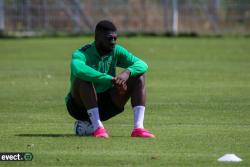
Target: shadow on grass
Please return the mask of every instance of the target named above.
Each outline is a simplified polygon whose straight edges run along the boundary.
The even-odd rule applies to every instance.
[[[41,137],[56,138],[71,137],[93,137],[91,136],[78,136],[74,134],[17,134],[14,136],[23,137]],[[113,138],[114,137],[119,137],[117,138],[124,137],[131,137],[129,136],[115,136],[111,135],[113,136],[109,136]]]
[[[49,137],[53,138],[68,137],[80,137],[75,135],[76,134],[17,134],[14,136],[25,137]],[[87,137],[89,136],[85,136],[83,137]]]

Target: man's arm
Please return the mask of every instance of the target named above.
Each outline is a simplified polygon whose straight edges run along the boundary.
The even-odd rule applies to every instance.
[[[111,83],[113,77],[107,74],[103,73],[100,72],[92,68],[87,65],[86,66],[86,61],[84,58],[84,54],[79,51],[77,51],[73,53],[71,64],[71,70],[73,74],[74,75],[79,78],[83,80],[96,83],[109,84]]]
[[[129,52],[124,48],[118,45],[117,45],[115,53],[118,58],[117,65],[119,67],[125,68],[126,69],[115,77],[112,80],[115,86],[119,89],[121,93],[126,91],[127,90],[127,86],[126,83],[130,76],[133,76],[140,75],[146,72],[148,68],[147,64],[143,61]]]
[[[117,66],[123,68],[124,68],[130,71],[130,76],[134,76],[144,74],[148,69],[148,65],[143,61],[134,55],[124,48],[118,45],[116,48],[116,53],[118,57]]]

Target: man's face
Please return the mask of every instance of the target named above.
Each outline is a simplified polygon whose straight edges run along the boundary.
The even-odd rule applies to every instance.
[[[101,49],[105,52],[109,52],[113,51],[114,48],[116,43],[117,37],[117,32],[105,32],[107,33],[102,33],[98,34],[97,42]]]

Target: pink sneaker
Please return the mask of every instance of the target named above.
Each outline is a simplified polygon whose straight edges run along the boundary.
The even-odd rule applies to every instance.
[[[94,131],[93,136],[99,138],[108,138],[109,136],[105,128],[103,127],[99,127]]]
[[[141,128],[136,128],[132,131],[131,136],[132,137],[136,137],[151,138],[155,138],[155,134],[154,136],[153,134],[149,132],[149,130]]]

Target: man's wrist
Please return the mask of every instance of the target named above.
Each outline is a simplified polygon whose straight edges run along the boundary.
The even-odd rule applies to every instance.
[[[124,72],[128,74],[128,76],[130,76],[131,72],[130,70],[126,69]]]

